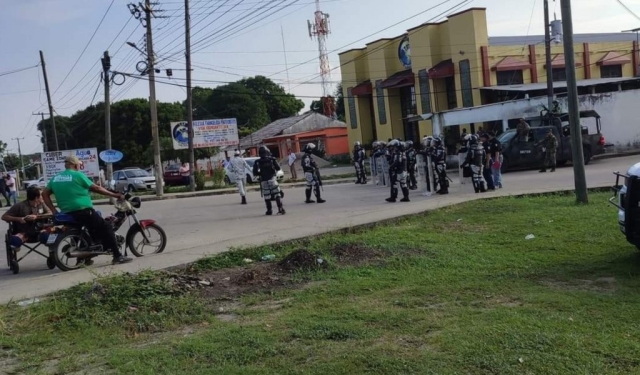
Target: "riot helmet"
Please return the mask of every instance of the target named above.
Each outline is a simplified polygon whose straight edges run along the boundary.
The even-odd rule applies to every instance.
[[[308,143],[304,148],[304,152],[308,154],[312,153],[312,151],[316,148],[315,144],[311,143]]]
[[[266,157],[270,156],[270,153],[269,149],[265,146],[261,146],[259,150],[259,156],[262,157]]]

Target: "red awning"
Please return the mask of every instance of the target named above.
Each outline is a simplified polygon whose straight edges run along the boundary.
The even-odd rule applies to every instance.
[[[564,54],[559,54],[554,57],[551,62],[552,69],[559,68],[564,68],[566,65],[565,58]],[[575,62],[576,67],[582,66],[582,63],[578,62]],[[545,63],[545,69],[547,68]]]
[[[621,56],[620,54],[613,52],[608,52],[602,59],[597,62],[597,65],[602,66],[622,65],[626,64],[631,63],[631,59],[625,56]]]
[[[510,57],[506,57],[492,68],[495,71],[505,71],[522,70],[531,68],[531,64],[527,62],[518,59],[514,57],[508,56]]]
[[[414,73],[410,70],[406,70],[401,72],[393,74],[392,76],[385,80],[381,83],[381,87],[384,89],[399,88],[409,86],[413,86],[415,83],[415,78]]]
[[[449,77],[453,77],[455,74],[455,67],[451,59],[442,61],[433,67],[428,71],[429,78],[434,79],[444,78]]]
[[[370,79],[359,84],[351,89],[351,91],[352,95],[357,96],[363,96],[372,95],[372,85],[370,81]]]

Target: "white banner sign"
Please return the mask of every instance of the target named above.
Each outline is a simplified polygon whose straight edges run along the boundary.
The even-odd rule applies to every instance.
[[[43,169],[43,176],[46,182],[47,181],[57,174],[65,170],[64,162],[67,157],[72,156],[76,156],[82,163],[79,170],[91,179],[95,178],[99,178],[99,162],[97,148],[89,148],[87,149],[67,150],[41,153],[41,157]]]
[[[235,118],[233,119],[226,119],[204,120],[193,121],[194,141],[194,148],[224,147],[228,146],[239,145],[237,122]],[[188,149],[188,123],[184,122],[171,122],[171,129],[174,150]]]

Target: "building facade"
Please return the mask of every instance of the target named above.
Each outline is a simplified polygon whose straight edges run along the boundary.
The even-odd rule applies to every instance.
[[[367,44],[365,48],[349,50],[340,54],[340,58],[349,142],[361,141],[366,145],[374,141],[395,138],[418,141],[425,135],[433,135],[433,126],[430,120],[415,121],[417,115],[433,113],[543,95],[546,91],[543,85],[531,85],[531,90],[509,91],[500,89],[544,82],[550,74],[556,82],[566,80],[563,44],[552,43],[552,61],[550,69],[545,64],[545,36],[511,37],[488,37],[485,8],[473,8],[449,16],[446,21],[434,24],[424,24],[408,30],[406,34],[394,38],[378,40]],[[614,79],[639,76],[637,34],[575,34],[575,57],[578,80],[582,80],[583,94],[595,90],[586,83],[592,80],[602,87],[602,79]],[[462,128],[472,131],[486,124],[469,124],[444,129],[446,142],[455,143]],[[566,91],[566,85],[560,85],[554,92],[559,95]]]

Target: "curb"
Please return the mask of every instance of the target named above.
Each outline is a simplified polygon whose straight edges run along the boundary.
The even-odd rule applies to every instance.
[[[211,190],[207,190],[194,192],[178,193],[165,195],[161,197],[150,195],[145,195],[139,196],[143,202],[160,201],[165,200],[189,198],[236,194],[239,192],[234,188],[223,188],[225,189]],[[342,184],[353,182],[353,178],[346,178],[344,179],[340,179],[323,181],[323,186]],[[289,183],[280,185],[282,189],[297,188],[306,186],[306,182],[296,182],[294,183]],[[94,205],[111,205],[110,201],[107,199],[103,199],[99,200],[94,200]],[[244,189],[248,192],[261,190],[258,186],[250,186]]]

